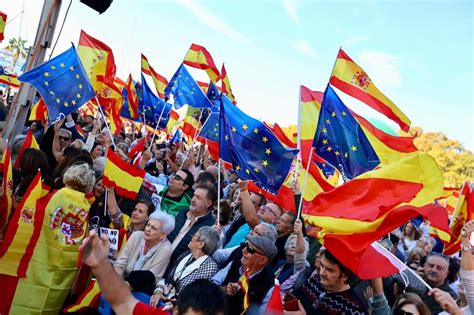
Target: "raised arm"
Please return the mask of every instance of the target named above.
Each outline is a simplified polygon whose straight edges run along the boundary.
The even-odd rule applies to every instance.
[[[257,214],[257,211],[250,197],[250,196],[249,192],[247,188],[248,182],[246,181],[239,181],[240,196],[242,204],[242,211],[246,221],[248,225],[252,228],[253,228],[260,223],[260,219]]]

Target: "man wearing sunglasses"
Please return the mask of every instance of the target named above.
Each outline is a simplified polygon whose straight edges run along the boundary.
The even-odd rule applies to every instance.
[[[277,253],[277,249],[273,241],[266,237],[255,234],[246,236],[245,246],[242,251],[243,256],[240,261],[234,260],[230,265],[226,276],[224,280],[221,284],[223,289],[226,294],[229,307],[229,314],[241,314],[243,310],[243,304],[244,294],[238,282],[245,270],[248,274],[249,280],[248,288],[249,306],[246,313],[251,314],[261,313],[265,310],[274,285],[274,274],[270,264]]]
[[[179,170],[170,176],[168,180],[168,185],[161,190],[159,194],[162,197],[161,202],[161,209],[166,212],[174,216],[176,216],[179,211],[188,209],[191,202],[191,197],[186,193],[192,186],[194,182],[194,178],[191,172],[187,170],[183,169],[184,170]]]

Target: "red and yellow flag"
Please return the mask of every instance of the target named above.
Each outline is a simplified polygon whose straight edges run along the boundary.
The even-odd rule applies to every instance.
[[[243,315],[248,308],[250,303],[249,301],[249,297],[248,293],[249,289],[249,277],[247,271],[244,271],[244,272],[240,278],[239,279],[238,283],[244,295],[243,304],[243,309],[242,313]]]
[[[11,86],[15,88],[19,88],[21,82],[18,80],[16,75],[8,74],[1,74],[0,77],[0,83],[5,84]]]
[[[411,121],[402,111],[375,86],[365,71],[359,66],[340,48],[333,71],[331,75],[330,84],[347,94],[365,103],[397,123],[403,131],[408,131],[410,127]]]
[[[194,44],[193,43],[184,58],[183,64],[185,64],[195,68],[205,70],[211,80],[215,84],[220,78],[220,74],[216,66],[210,53],[205,47]]]
[[[4,30],[6,25],[7,15],[5,13],[1,12],[0,13],[0,43],[4,38]]]
[[[83,311],[89,308],[93,308],[98,309],[101,292],[99,286],[99,285],[95,279],[92,279],[87,288],[74,304],[62,310],[66,313],[73,313]]]
[[[175,111],[172,109],[170,110],[169,119],[166,126],[166,132],[168,136],[171,136],[173,129],[177,123],[179,119],[179,114]]]
[[[200,121],[199,122],[201,110],[202,109],[189,106],[187,110],[186,116],[183,121],[182,125],[182,129],[183,133],[187,135],[193,140],[197,133],[202,127],[202,125]]]
[[[2,295],[0,303],[0,313],[5,314],[55,314],[59,313],[64,302],[70,290],[77,272],[77,262],[79,247],[86,233],[89,205],[83,193],[67,188],[62,189],[52,194],[47,195],[38,202],[36,211],[44,206],[44,216],[36,245],[32,251],[32,256],[26,270],[26,278],[13,277],[4,275],[0,276],[0,287],[2,287]]]
[[[277,123],[271,124],[264,122],[264,123],[273,133],[284,146],[291,148],[296,148],[297,146],[297,142],[290,138]]]
[[[30,148],[39,149],[39,146],[31,130],[32,129],[28,129],[26,136],[15,161],[14,167],[12,168],[17,169],[20,167],[20,158],[23,153],[25,149]]]
[[[104,185],[110,187],[114,187],[118,194],[129,199],[135,199],[138,192],[143,182],[145,174],[145,171],[141,169],[137,169],[127,163],[111,150],[107,150],[103,181]]]
[[[10,149],[7,141],[5,150],[2,157],[3,173],[3,181],[2,179],[3,188],[2,193],[3,191],[2,200],[4,209],[0,213],[0,233],[4,230],[6,226],[9,221],[12,209],[13,203],[13,177],[11,157]]]
[[[237,103],[235,100],[235,98],[232,91],[229,78],[227,74],[224,64],[222,65],[221,74],[222,81],[221,84],[221,89],[223,93],[227,95],[230,100],[236,105]]]
[[[47,121],[48,117],[48,111],[43,99],[41,98],[40,97],[39,101],[32,106],[30,114],[28,119],[29,121],[33,121],[38,120],[43,122]]]
[[[466,181],[463,186],[458,198],[451,218],[451,222],[449,227],[451,232],[452,237],[449,245],[444,248],[444,254],[451,255],[455,253],[461,249],[461,230],[465,223],[471,220],[474,216],[474,208],[472,195],[472,191],[470,191],[469,185]]]
[[[128,104],[130,113],[130,117],[135,120],[138,116],[138,98],[131,74],[130,73],[127,79],[125,86],[127,93]]]
[[[292,183],[294,179],[294,173],[290,172],[287,177],[285,181],[281,187],[276,195],[269,192],[259,187],[252,181],[248,183],[248,190],[262,195],[268,200],[274,202],[282,208],[291,212],[296,213],[296,206],[295,202],[294,193],[292,189]]]
[[[81,30],[77,52],[93,87],[97,94],[101,94],[102,82],[108,83],[109,85],[113,84],[116,72],[116,67],[113,54],[111,48],[102,42],[94,38]],[[98,81],[98,77],[102,77],[99,83]]]
[[[157,93],[160,98],[164,100],[165,96],[164,91],[168,84],[168,80],[164,77],[157,73],[149,63],[147,58],[146,58],[144,54],[141,54],[141,71],[146,74],[151,76],[153,80]]]
[[[14,213],[11,219],[4,237],[3,241],[0,246],[0,274],[24,278],[37,241],[40,233],[44,215],[44,208],[37,210],[37,201],[43,196],[43,192],[41,180],[41,173],[38,172],[25,194],[18,208]]]

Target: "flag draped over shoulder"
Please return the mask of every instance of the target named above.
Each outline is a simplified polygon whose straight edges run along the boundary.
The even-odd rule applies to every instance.
[[[221,83],[221,87],[222,93],[226,94],[228,98],[233,102],[231,103],[237,104],[231,88],[230,81],[225,67],[223,63],[221,71],[221,76],[222,80]]]
[[[37,208],[44,207],[44,216],[39,237],[26,271],[26,277],[22,278],[6,276],[0,276],[0,280],[4,300],[0,303],[2,308],[10,308],[5,314],[23,314],[32,313],[43,314],[47,313],[58,314],[70,290],[77,271],[77,262],[79,247],[86,233],[88,212],[90,206],[84,194],[68,188],[63,188],[57,192],[47,195],[39,201]]]
[[[40,98],[37,103],[36,103],[32,106],[30,114],[28,119],[29,121],[33,121],[38,120],[43,122],[47,121],[48,117],[48,112],[47,107],[42,98]]]
[[[376,87],[363,69],[359,66],[340,48],[333,71],[331,75],[330,84],[347,94],[365,103],[386,116],[397,123],[403,131],[408,131],[410,127],[411,121],[405,114]]]
[[[31,83],[40,94],[48,108],[48,112],[50,120],[56,120],[78,109],[96,95],[88,79],[73,45],[71,48],[47,62],[21,75],[18,79],[24,82]]]
[[[17,209],[14,213],[9,224],[0,247],[0,274],[24,278],[37,241],[40,233],[44,215],[44,208],[37,208],[37,201],[44,195],[41,180],[41,174],[39,171],[30,185]]]
[[[187,70],[184,65],[180,65],[180,66],[170,81],[168,85],[165,90],[166,99],[168,99],[171,93],[174,98],[174,107],[178,109],[185,105],[187,105],[198,108],[211,107],[213,106],[202,90],[194,79]]]
[[[310,203],[303,206],[303,217],[307,224],[313,226],[324,246],[344,264],[360,276],[367,278],[367,274],[360,274],[359,260],[370,245],[376,240],[412,218],[421,215],[431,221],[433,225],[442,228],[447,228],[447,219],[446,210],[432,202],[442,194],[443,183],[442,176],[436,163],[430,156],[422,153],[408,157],[397,162],[363,174],[328,192],[319,193]],[[375,269],[370,277],[377,273]]]
[[[209,51],[204,47],[193,43],[184,58],[183,64],[185,64],[195,68],[205,70],[212,82],[215,83],[220,80],[220,75],[218,70]]]
[[[294,158],[298,150],[285,148],[279,141],[275,135],[261,122],[245,114],[237,107],[223,94],[220,112],[220,157],[225,161],[231,163],[241,179],[246,180],[253,180],[260,186],[276,194],[285,180],[289,171]]]
[[[3,211],[0,211],[0,233],[4,230],[9,220],[11,214],[13,202],[13,177],[11,157],[10,149],[7,144],[4,152],[2,157],[3,175],[2,183],[3,189],[2,204],[3,202]]]
[[[78,54],[94,89],[98,95],[102,88],[102,82],[112,85],[116,74],[116,67],[113,54],[111,48],[102,42],[89,35],[81,29],[78,47]]]
[[[39,149],[39,146],[31,130],[32,129],[28,129],[26,136],[22,145],[15,161],[14,168],[14,169],[18,169],[20,166],[20,159],[25,149],[30,148]]]
[[[472,192],[467,182],[465,182],[463,186],[452,215],[450,226],[449,226],[451,234],[451,239],[448,246],[446,246],[444,250],[444,254],[451,255],[455,253],[461,249],[461,230],[465,223],[473,219],[474,217],[474,208]]]
[[[109,149],[106,155],[106,161],[104,170],[103,183],[109,187],[114,187],[118,194],[129,199],[135,199],[144,179],[145,174],[144,170],[137,169],[127,163],[123,160],[115,153]]]
[[[166,78],[157,73],[149,63],[147,58],[146,58],[144,54],[141,54],[141,71],[146,74],[151,76],[153,80],[158,96],[162,99],[165,99],[165,95],[164,93],[165,89],[168,84],[168,82]]]
[[[337,168],[345,180],[353,178],[363,173],[376,167],[380,162],[375,152],[359,124],[354,118],[348,109],[339,98],[329,84],[324,94],[313,144],[317,154]]]

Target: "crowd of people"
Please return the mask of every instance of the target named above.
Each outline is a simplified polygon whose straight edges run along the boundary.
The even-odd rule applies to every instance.
[[[275,312],[270,301],[278,291],[286,314],[471,314],[474,309],[474,257],[469,241],[474,229],[474,221],[466,223],[462,231],[462,249],[457,257],[447,257],[437,251],[436,242],[429,234],[429,222],[422,223],[408,222],[380,242],[424,280],[420,281],[407,270],[389,277],[365,281],[358,278],[314,238],[307,235],[304,223],[296,215],[260,194],[249,191],[248,182],[240,180],[234,170],[221,167],[211,157],[204,144],[188,143],[183,139],[177,143],[168,143],[165,135],[147,138],[140,131],[122,132],[112,137],[99,119],[89,116],[70,115],[65,119],[43,129],[41,122],[33,122],[30,127],[41,149],[26,149],[19,158],[19,168],[14,170],[13,194],[16,211],[38,169],[40,168],[43,181],[60,198],[79,198],[80,202],[92,199],[91,205],[80,205],[88,211],[89,236],[82,242],[83,263],[89,266],[100,287],[102,296],[117,314],[168,314],[173,311],[178,314],[271,314]],[[107,150],[112,150],[127,162],[146,171],[144,183],[134,201],[122,196],[114,188],[104,185],[103,175]],[[119,249],[110,256],[109,237],[99,234],[102,227],[120,231]],[[14,161],[17,157],[26,135],[18,135],[8,143]],[[73,303],[80,294],[76,288],[65,298],[63,307]],[[148,139],[143,150],[133,157],[129,154],[143,138]],[[132,292],[143,292],[147,298],[139,303]],[[296,204],[301,197],[295,192]],[[241,281],[247,275],[247,286]],[[276,279],[281,286],[275,286]]]

